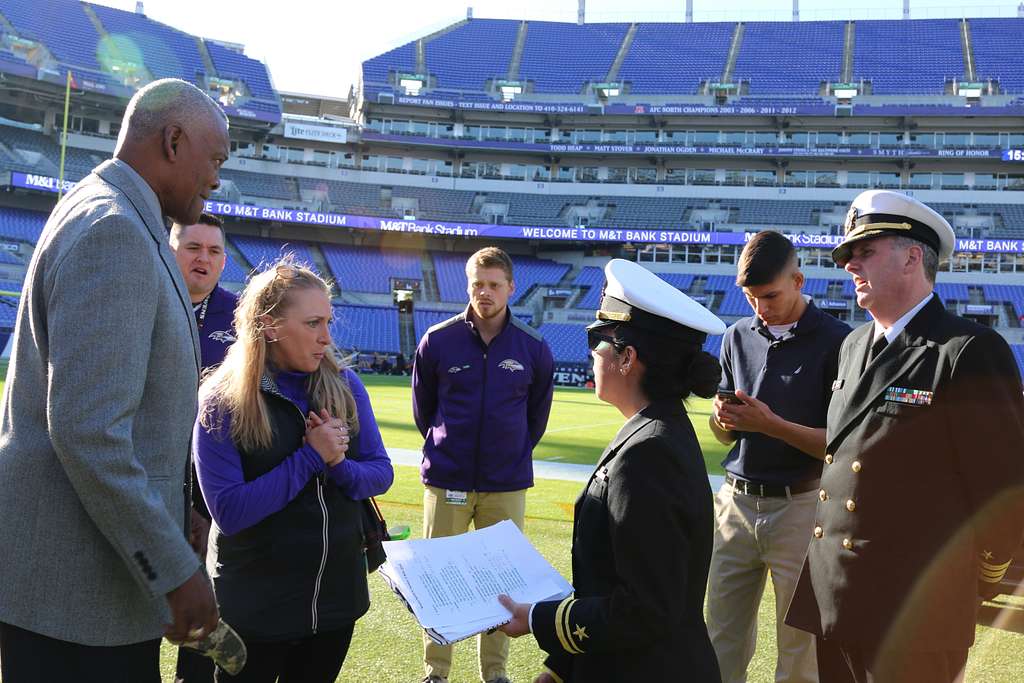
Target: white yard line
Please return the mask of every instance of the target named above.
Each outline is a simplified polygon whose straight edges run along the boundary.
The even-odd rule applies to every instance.
[[[597,423],[585,425],[576,425],[552,429],[546,429],[545,434],[557,433],[561,432],[579,430],[589,429],[597,427],[611,426],[616,425],[622,425],[622,420],[614,422]]]
[[[553,459],[539,460],[535,459],[533,463],[535,476],[539,479],[549,479],[584,482],[588,480],[594,468],[592,464],[577,464],[551,461]],[[393,464],[419,467],[422,458],[420,450],[389,448],[388,453]],[[723,477],[719,475],[709,475],[709,481],[712,489],[716,491],[722,485]]]

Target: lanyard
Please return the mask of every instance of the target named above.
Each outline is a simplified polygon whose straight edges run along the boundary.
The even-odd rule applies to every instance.
[[[194,309],[197,315],[197,328],[202,329],[206,318],[208,306],[213,293],[213,291]]]

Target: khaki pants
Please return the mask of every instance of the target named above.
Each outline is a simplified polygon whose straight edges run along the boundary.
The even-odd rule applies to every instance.
[[[811,537],[818,494],[817,490],[792,495],[790,498],[749,496],[733,490],[732,486],[724,483],[716,497],[716,530],[709,576],[707,626],[720,666],[723,683],[742,683],[746,681],[746,671],[755,650],[757,630],[757,615],[767,575],[771,575],[775,593],[777,641],[778,645],[775,681],[791,683],[816,683],[818,679],[813,635],[787,626],[784,621]]]
[[[446,502],[446,490],[427,485],[424,495],[424,538],[435,538],[456,535],[468,531],[471,520],[475,529],[482,529],[507,519],[511,520],[522,530],[524,523],[526,490],[506,492],[467,492],[465,505]],[[487,681],[507,675],[506,664],[509,652],[509,637],[497,630],[494,634],[480,634],[478,648],[481,679]],[[424,635],[424,658],[427,676],[448,677],[451,667],[452,647],[437,645]]]

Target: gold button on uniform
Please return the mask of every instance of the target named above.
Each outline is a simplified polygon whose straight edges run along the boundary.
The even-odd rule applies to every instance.
[[[856,503],[851,499],[846,502],[846,507],[850,512],[854,512],[856,508]]]
[[[862,466],[860,462],[861,461],[856,461],[852,462],[851,467],[852,471],[856,473],[861,471]]]
[[[818,526],[817,525],[814,529],[814,536],[819,539],[823,537],[823,531],[822,527]]]
[[[825,458],[824,459],[826,464],[832,464],[834,459],[832,454],[826,454]]]
[[[826,490],[822,489],[819,492],[819,500],[823,502],[827,500],[828,496]]]
[[[853,546],[852,540],[848,538],[844,538],[842,542],[843,547],[847,550],[851,550]]]

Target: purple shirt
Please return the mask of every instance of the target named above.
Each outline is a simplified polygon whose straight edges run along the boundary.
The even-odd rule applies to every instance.
[[[222,362],[229,347],[235,341],[234,314],[238,298],[236,294],[218,286],[212,291],[204,312],[202,303],[193,306],[199,331],[203,371]]]
[[[421,479],[427,485],[462,491],[500,492],[520,490],[533,486],[532,451],[545,432],[553,395],[553,359],[548,345],[536,330],[508,314],[503,330],[485,345],[465,312],[429,329],[421,340],[413,362],[413,416],[424,439]]]
[[[222,414],[222,430],[210,432],[197,422],[194,429],[195,459],[200,486],[213,518],[224,534],[231,535],[245,529],[283,508],[296,497],[311,478],[326,470],[333,481],[346,496],[358,500],[387,492],[393,480],[393,470],[378,429],[366,389],[354,372],[346,369],[343,374],[354,396],[359,422],[359,431],[357,435],[358,454],[328,469],[313,446],[305,444],[269,472],[252,481],[245,481],[239,452],[230,438],[230,415]],[[310,410],[305,386],[308,374],[281,372],[275,378],[279,391],[307,415]],[[200,415],[205,409],[201,403]]]

